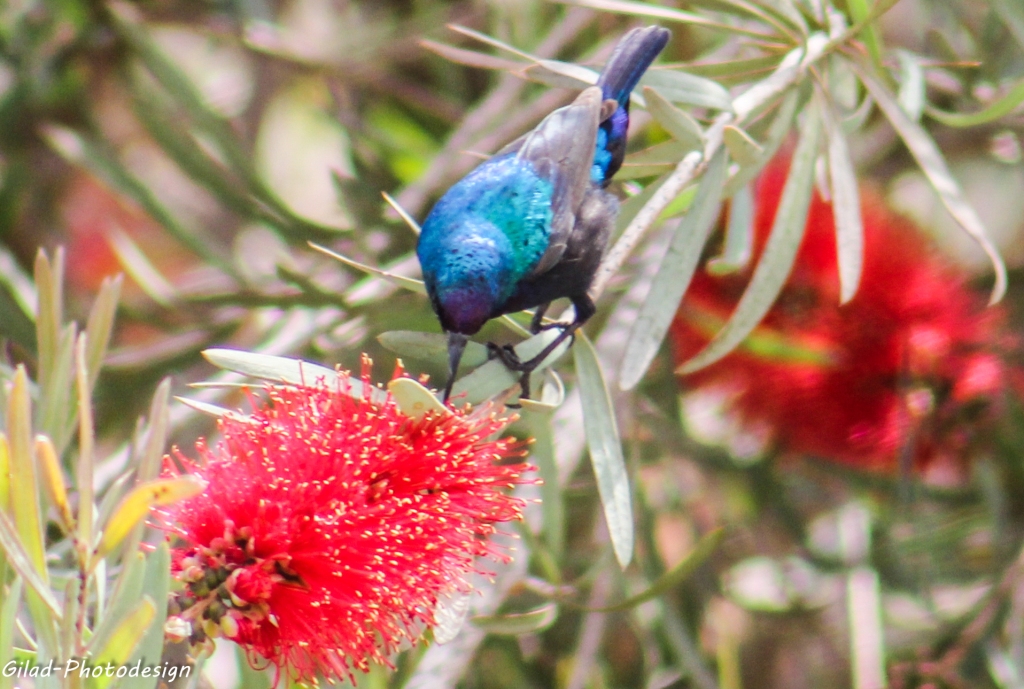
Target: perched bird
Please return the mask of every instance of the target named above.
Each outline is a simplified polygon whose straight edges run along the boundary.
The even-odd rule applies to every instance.
[[[670,33],[664,28],[653,26],[630,31],[620,40],[595,86],[585,89],[574,102],[549,114],[535,129],[510,144],[450,188],[429,213],[423,225],[417,248],[428,295],[448,338],[450,373],[443,399],[448,399],[468,336],[475,334],[491,318],[537,306],[531,330],[539,333],[542,316],[551,301],[566,296],[576,309],[573,322],[556,324],[561,334],[529,361],[520,361],[511,348],[491,348],[509,368],[522,373],[522,397],[529,397],[529,373],[595,313],[595,307],[587,292],[602,258],[618,212],[618,200],[604,189],[624,161],[630,94],[647,68],[667,43]]]

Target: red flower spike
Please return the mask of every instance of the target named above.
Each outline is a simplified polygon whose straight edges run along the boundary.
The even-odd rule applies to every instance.
[[[389,664],[388,656],[435,622],[433,612],[440,594],[468,590],[466,575],[477,570],[475,557],[505,560],[509,557],[488,541],[498,523],[520,519],[523,502],[502,492],[520,482],[529,465],[498,463],[522,455],[522,444],[513,439],[490,440],[510,422],[486,410],[428,415],[417,422],[402,414],[389,396],[384,403],[371,402],[368,370],[364,367],[364,397],[354,399],[346,389],[330,389],[323,383],[300,387],[266,387],[267,399],[249,416],[225,417],[218,422],[223,439],[214,449],[197,443],[202,465],[177,454],[177,460],[208,483],[205,493],[159,513],[166,528],[181,538],[172,555],[173,571],[186,585],[173,605],[178,616],[192,623],[192,643],[204,642],[207,636],[225,636],[245,647],[253,663],[262,657],[296,680],[315,681],[318,673],[330,680],[368,669],[370,662]],[[168,474],[178,473],[167,457]]]
[[[816,194],[810,206],[807,231],[788,282],[765,320],[739,349],[716,364],[683,378],[685,387],[728,390],[730,411],[747,427],[768,428],[773,443],[784,452],[815,456],[869,469],[895,470],[901,449],[911,446],[918,468],[963,468],[995,417],[1004,395],[1016,390],[1014,380],[1020,376],[1003,355],[1019,345],[1002,327],[1006,316],[1002,308],[985,308],[985,299],[966,287],[967,275],[936,254],[912,223],[888,211],[876,193],[863,194],[864,262],[859,291],[850,303],[840,307],[833,209]],[[671,334],[679,364],[697,354],[729,317],[750,275],[716,276],[699,271],[682,304]],[[789,164],[781,157],[765,168],[756,189],[755,258],[762,252],[778,205]]]

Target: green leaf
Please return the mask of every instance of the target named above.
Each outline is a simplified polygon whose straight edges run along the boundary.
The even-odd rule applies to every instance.
[[[1022,6],[1015,0],[994,0],[993,7],[996,12],[1000,17],[1021,48],[1024,48],[1024,6]]]
[[[1012,113],[1024,100],[1024,78],[1016,84],[1004,95],[977,113],[952,113],[929,107],[927,111],[928,116],[950,127],[962,128],[975,126],[992,122]]]
[[[157,603],[154,618],[135,650],[133,657],[141,661],[143,667],[157,665],[161,660],[164,642],[164,626],[167,615],[167,601],[170,588],[170,555],[167,541],[162,541],[146,559],[146,569],[141,592]],[[137,678],[132,681],[131,689],[154,689],[157,682],[156,676],[147,678]]]
[[[527,612],[485,616],[476,616],[471,619],[472,623],[489,634],[515,636],[543,631],[552,625],[558,617],[558,608],[556,604],[550,603]]]
[[[4,338],[16,343],[30,352],[36,352],[37,342],[35,326],[31,320],[20,307],[19,303],[11,289],[7,284],[0,283],[0,333]]]
[[[451,412],[431,391],[412,378],[397,378],[389,382],[388,390],[402,414],[415,420],[419,420],[431,412],[437,415],[451,416]]]
[[[724,246],[721,255],[708,260],[706,270],[709,274],[719,276],[741,271],[748,266],[752,257],[753,245],[754,201],[751,185],[749,184],[740,189],[730,200],[728,218],[725,230]]]
[[[399,275],[357,262],[320,245],[310,242],[309,246],[313,249],[358,270],[373,276],[379,277],[392,284],[412,292],[425,295],[426,291],[423,281]]]
[[[26,599],[34,620],[40,611],[33,611],[33,600],[27,596],[31,594],[45,607],[40,616],[43,626],[35,631],[42,636],[47,633],[44,629],[49,628],[54,651],[57,649],[54,622],[61,618],[61,608],[44,577],[37,572],[32,562],[32,557],[16,532],[15,527],[5,513],[0,510],[0,545],[3,549],[8,561],[15,571],[28,586],[31,591],[26,591]]]
[[[939,149],[926,130],[907,116],[887,88],[872,75],[854,63],[850,63],[873,98],[906,145],[946,208],[968,234],[975,239],[991,260],[995,273],[995,282],[989,303],[996,303],[1005,295],[1007,284],[1006,267],[998,250],[989,237],[982,221],[965,197],[959,185],[951,173]]]
[[[718,217],[722,191],[728,167],[728,155],[720,148],[709,163],[696,196],[696,201],[677,228],[627,340],[623,357],[619,383],[621,389],[630,390],[640,381],[656,355],[695,271],[705,245]]]
[[[718,528],[706,534],[701,538],[687,557],[674,567],[662,575],[645,590],[614,605],[588,610],[595,612],[619,612],[629,610],[645,602],[662,596],[675,588],[691,576],[718,548],[724,536],[724,529]]]
[[[0,667],[5,667],[14,657],[15,624],[22,597],[23,581],[19,576],[15,576],[4,593],[3,602],[0,608]],[[5,673],[0,673],[0,689],[12,689],[12,678]]]
[[[57,653],[57,636],[55,623],[60,617],[60,609],[49,588],[49,572],[46,564],[39,496],[40,487],[36,475],[32,449],[31,406],[28,387],[28,377],[24,365],[18,365],[8,397],[6,428],[8,433],[11,480],[11,486],[16,488],[11,495],[14,524],[0,511],[0,540],[13,567],[22,577],[30,590],[26,591],[26,601],[40,642],[51,655]]]
[[[520,374],[512,372],[499,359],[492,359],[457,381],[453,387],[452,398],[458,404],[466,402],[476,404],[507,390],[519,383]],[[539,353],[559,335],[558,329],[548,329],[515,346],[514,349],[521,360],[526,361]],[[534,371],[539,373],[557,361],[568,349],[570,342],[566,341],[548,356]]]
[[[437,365],[447,367],[448,361],[447,336],[442,334],[416,331],[389,331],[378,335],[377,340],[382,346],[401,357],[406,357],[420,361],[433,363]],[[466,369],[475,368],[487,362],[488,354],[486,347],[478,343],[469,341],[465,348],[461,363]]]
[[[78,338],[75,354],[76,389],[78,404],[79,437],[78,460],[76,464],[76,486],[79,493],[78,525],[78,538],[81,543],[90,544],[95,543],[94,524],[94,456],[95,435],[91,397],[91,388],[87,366],[87,346],[85,333]]]
[[[743,187],[751,183],[758,175],[766,164],[775,156],[790,130],[795,116],[800,99],[798,91],[794,89],[789,92],[782,101],[777,113],[771,124],[766,138],[762,148],[763,152],[761,158],[753,165],[741,167],[739,171],[729,179],[723,192],[723,198],[731,198]]]
[[[123,278],[119,275],[113,278],[104,278],[89,314],[86,329],[86,336],[88,344],[88,350],[86,358],[86,365],[89,373],[90,391],[94,388],[109,345],[117,309]]]
[[[144,592],[143,587],[146,571],[146,558],[140,551],[127,554],[123,561],[123,567],[119,575],[104,615],[97,623],[87,648],[94,658],[97,652],[105,646],[114,634],[118,626],[137,603]]]
[[[898,50],[897,54],[900,64],[900,85],[897,99],[905,114],[912,120],[916,122],[920,120],[925,101],[925,82],[920,59],[916,55],[905,50]]]
[[[621,567],[625,569],[632,557],[634,538],[630,485],[614,410],[596,352],[584,334],[580,333],[573,351],[583,411],[585,435],[613,549]]]
[[[536,64],[529,66],[522,70],[523,74],[529,79],[556,88],[564,88],[576,90],[581,90],[596,83],[599,74],[595,71],[579,65],[553,60],[538,60]]]
[[[641,80],[642,85],[654,88],[670,101],[727,111],[732,110],[732,100],[728,90],[712,80],[675,70],[660,69],[648,71]]]
[[[813,102],[806,110],[806,117],[770,234],[759,262],[747,287],[734,313],[726,325],[702,351],[677,369],[677,373],[686,374],[715,362],[728,354],[751,333],[771,307],[790,273],[806,228],[806,221],[813,190],[814,170],[821,124],[817,106]]]
[[[626,14],[634,16],[668,20],[698,26],[703,26],[722,30],[742,35],[764,38],[769,37],[761,32],[746,29],[742,26],[724,23],[713,20],[701,14],[684,11],[669,7],[630,0],[558,0],[564,3],[597,9],[602,11]]]
[[[763,150],[760,145],[749,136],[746,132],[739,128],[728,124],[723,130],[723,142],[730,153],[730,157],[742,165],[754,165],[760,160],[763,154]]]
[[[523,67],[522,62],[508,60],[484,53],[457,47],[427,39],[423,39],[419,41],[420,46],[452,62],[476,68],[495,70],[517,70]]]
[[[845,304],[856,294],[862,273],[864,242],[864,232],[856,174],[842,127],[834,110],[825,94],[819,93],[821,109],[828,154],[829,174],[836,233],[838,268],[840,283],[840,303]]]
[[[681,153],[675,160],[676,164],[688,151],[702,148],[704,144],[704,137],[702,129],[695,119],[684,111],[676,107],[656,90],[650,87],[644,87],[643,92],[648,111],[655,119],[681,146],[677,147],[683,149]]]
[[[98,559],[104,557],[115,549],[134,529],[139,522],[147,516],[152,507],[167,505],[200,494],[206,486],[202,481],[192,476],[183,476],[175,478],[153,480],[138,484],[123,498],[106,523],[94,557]]]
[[[152,599],[148,596],[143,596],[142,599],[120,623],[114,631],[106,645],[99,650],[94,657],[96,666],[104,666],[110,663],[116,667],[124,665],[146,633],[156,616],[156,607]],[[105,689],[116,677],[103,673],[99,678],[92,678],[89,686],[95,689]]]
[[[38,346],[38,371],[37,380],[40,387],[45,389],[55,367],[63,317],[63,251],[58,249],[52,262],[41,248],[37,253],[34,266],[34,278],[37,292],[36,339]]]
[[[331,388],[344,382],[350,395],[360,399],[367,393],[361,380],[342,375],[335,371],[319,365],[296,359],[228,349],[208,349],[203,352],[204,357],[215,366],[247,376],[280,384],[304,385],[308,386],[315,385],[321,378],[326,386]],[[373,403],[382,404],[387,399],[386,393],[371,385],[368,393]]]
[[[876,68],[882,68],[882,56],[881,41],[874,23],[870,21],[872,14],[872,9],[869,5],[869,0],[848,0],[847,5],[854,24],[865,22],[862,30],[864,41],[868,48],[869,53]]]

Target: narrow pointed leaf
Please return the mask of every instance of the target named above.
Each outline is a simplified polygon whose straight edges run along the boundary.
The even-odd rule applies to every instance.
[[[94,468],[94,451],[95,437],[91,399],[91,388],[87,366],[87,353],[88,347],[84,333],[78,340],[76,350],[76,388],[78,399],[79,438],[78,461],[76,465],[77,477],[77,487],[79,494],[78,527],[78,537],[81,543],[91,544],[95,541],[93,529],[94,525],[94,488],[93,484]]]
[[[62,296],[59,290],[59,275],[61,260],[56,256],[57,270],[44,251],[40,249],[35,258],[34,275],[37,292],[36,339],[38,346],[38,383],[45,388],[55,366],[62,319]]]
[[[682,145],[684,155],[687,151],[702,148],[704,141],[704,137],[700,126],[694,118],[684,111],[676,107],[655,89],[650,87],[644,87],[643,92],[648,111],[663,128],[677,141]],[[682,158],[681,154],[676,161]]]
[[[378,335],[377,340],[383,347],[403,358],[407,357],[414,360],[433,363],[440,366],[448,366],[447,338],[444,334],[415,331],[389,331]],[[460,365],[467,370],[483,365],[488,359],[488,353],[485,346],[472,341],[467,343]]]
[[[960,128],[975,126],[992,122],[1008,115],[1024,102],[1024,78],[1004,95],[979,112],[973,113],[953,113],[933,108],[927,110],[928,116],[948,126]]]
[[[121,502],[105,525],[95,558],[101,558],[114,550],[135,527],[138,523],[146,517],[152,507],[163,506],[197,495],[204,489],[204,483],[193,476],[184,476],[176,478],[155,480],[143,483],[135,487]]]
[[[105,357],[110,341],[123,279],[121,275],[111,278],[104,279],[89,314],[86,330],[88,349],[86,359],[87,370],[89,370],[90,390],[94,387]]]
[[[552,625],[556,621],[558,614],[558,606],[553,603],[549,603],[529,612],[487,616],[477,616],[472,618],[472,623],[489,634],[516,636],[543,631]]]
[[[358,270],[373,276],[379,277],[394,285],[419,294],[426,294],[426,289],[422,281],[390,273],[380,269],[357,262],[320,245],[310,242],[309,246],[315,250]]]
[[[1006,267],[1000,253],[989,237],[983,223],[975,210],[967,201],[959,185],[951,173],[939,149],[926,130],[907,116],[887,88],[872,75],[854,63],[850,63],[857,72],[860,79],[908,148],[946,208],[966,232],[975,239],[991,260],[995,273],[995,281],[989,303],[995,303],[1002,299],[1006,291],[1007,283]]]
[[[14,658],[15,622],[22,597],[23,582],[19,576],[15,576],[8,589],[0,607],[0,667],[5,667]],[[13,685],[11,677],[6,676],[6,673],[0,673],[0,689],[10,689]]]
[[[751,183],[757,176],[765,165],[775,156],[789,132],[795,117],[800,100],[798,91],[794,89],[785,96],[771,124],[766,138],[762,146],[763,154],[756,164],[743,167],[729,179],[722,195],[726,198],[730,198],[737,193],[739,189]]]
[[[916,55],[904,50],[898,50],[897,54],[900,64],[900,85],[897,99],[905,114],[912,120],[916,122],[920,120],[925,101],[925,82],[920,60]]]
[[[124,665],[149,628],[156,615],[156,607],[150,596],[143,596],[142,600],[133,609],[119,624],[107,643],[95,656],[97,665],[105,665],[109,663],[116,667]],[[93,678],[90,686],[96,689],[105,689],[114,680],[114,676],[104,673],[98,678]]]
[[[763,148],[742,129],[728,124],[723,131],[723,142],[728,149],[731,157],[741,165],[747,166],[756,164],[761,158],[763,154]]]
[[[728,90],[715,81],[676,70],[659,70],[648,71],[641,80],[642,85],[655,88],[669,101],[728,111],[732,110],[732,100]]]
[[[367,394],[376,403],[382,403],[387,398],[384,392],[372,386],[367,393],[360,379],[343,376],[331,369],[297,359],[226,349],[209,349],[203,351],[203,356],[215,366],[251,377],[278,383],[297,385],[315,385],[321,378],[328,387],[337,386],[344,378],[349,395],[360,398]]]
[[[64,477],[56,451],[51,440],[45,436],[37,435],[35,441],[35,456],[42,470],[44,486],[51,502],[57,511],[62,527],[66,533],[70,533],[74,530],[75,520],[72,514]]]
[[[477,68],[495,70],[516,70],[522,67],[522,62],[509,60],[472,50],[457,47],[427,39],[419,41],[420,46],[452,62]]]
[[[666,572],[642,592],[613,605],[591,610],[597,612],[618,612],[628,610],[648,601],[659,597],[675,588],[691,576],[718,548],[724,535],[724,530],[719,528],[704,535],[696,544],[690,554],[674,567]]]
[[[665,6],[631,0],[558,0],[563,3],[587,7],[607,12],[611,12],[643,17],[647,17],[724,30],[742,35],[766,38],[764,33],[747,29],[739,25],[727,24],[713,20],[698,13],[689,12]]]
[[[123,619],[131,612],[144,592],[143,585],[146,572],[146,557],[140,552],[135,552],[126,556],[123,561],[123,567],[117,579],[115,587],[103,617],[96,625],[88,645],[87,650],[95,657],[98,652],[105,647]]]
[[[771,307],[790,273],[806,228],[806,219],[813,190],[814,166],[818,150],[819,133],[821,125],[817,107],[813,104],[807,108],[807,114],[769,237],[754,273],[734,313],[726,325],[701,352],[678,368],[677,373],[689,373],[715,362],[728,354],[751,333]]]
[[[414,234],[418,237],[421,233],[421,228],[419,224],[398,201],[386,192],[382,192],[382,196],[389,205],[400,217]]]
[[[458,380],[453,387],[452,400],[457,404],[469,403],[476,404],[508,390],[519,383],[521,374],[510,371],[500,360],[495,359],[489,361]],[[558,329],[548,329],[515,346],[514,349],[521,360],[525,361],[540,353],[558,334]],[[537,366],[534,372],[541,372],[563,356],[568,349],[570,343],[566,341]]]
[[[720,149],[710,162],[703,178],[694,204],[679,225],[651,285],[650,290],[630,333],[623,357],[619,385],[622,390],[630,390],[641,380],[657,353],[695,271],[704,247],[718,217],[722,191],[727,171],[728,158],[724,149]]]
[[[522,71],[529,79],[558,88],[566,88],[581,90],[596,83],[598,77],[598,73],[588,68],[572,63],[568,63],[555,60],[541,59],[537,63],[526,68]]]
[[[170,588],[170,554],[167,542],[163,541],[147,559],[142,591],[147,596],[156,602],[166,601]],[[157,604],[154,619],[135,650],[134,657],[140,660],[143,667],[159,664],[162,654],[164,642],[164,626],[167,615],[167,605]],[[157,677],[134,679],[131,689],[155,689]]]
[[[855,295],[859,285],[863,264],[864,234],[858,185],[846,138],[834,110],[826,97],[822,96],[820,102],[828,154],[829,174],[836,233],[838,268],[840,283],[840,303],[846,304]]]
[[[61,607],[53,595],[49,585],[37,571],[32,562],[32,558],[22,541],[15,531],[15,527],[5,513],[0,512],[0,545],[6,554],[7,560],[15,571],[28,586],[30,590],[26,595],[34,595],[39,602],[45,607],[46,612],[43,618],[49,627],[53,642],[56,642],[56,634],[53,628],[53,622],[61,618]],[[43,634],[41,630],[37,628],[37,634]],[[37,613],[33,611],[31,616],[36,617]],[[30,612],[32,605],[31,599],[29,600]]]
[[[634,536],[630,485],[612,401],[595,350],[587,338],[581,332],[574,348],[574,359],[583,410],[585,435],[613,549],[621,567],[625,568],[632,559]]]
[[[747,267],[752,256],[753,246],[754,199],[750,184],[740,189],[730,200],[728,219],[725,230],[725,239],[722,254],[709,260],[706,266],[707,273],[714,275],[724,275],[740,271]]]

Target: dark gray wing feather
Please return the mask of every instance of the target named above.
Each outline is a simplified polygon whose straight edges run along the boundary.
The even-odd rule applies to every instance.
[[[558,262],[565,250],[566,244],[576,222],[576,215],[591,184],[591,173],[598,129],[603,108],[602,94],[598,87],[590,87],[582,92],[572,103],[551,113],[524,139],[518,149],[517,158],[531,162],[538,174],[553,183],[552,208],[552,222],[548,247],[530,275],[537,275],[546,271]]]

